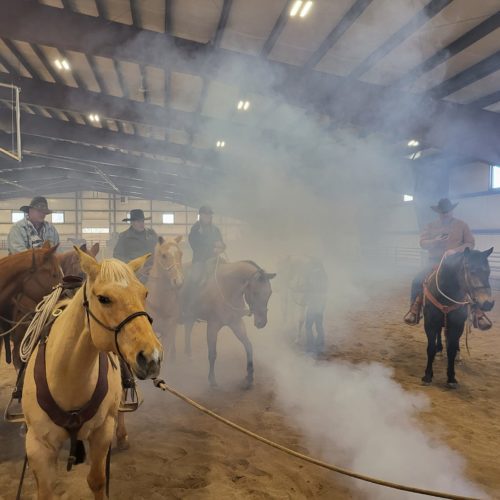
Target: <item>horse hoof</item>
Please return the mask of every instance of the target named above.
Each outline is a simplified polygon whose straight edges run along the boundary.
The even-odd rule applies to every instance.
[[[128,436],[125,436],[125,437],[117,439],[117,449],[121,451],[125,451],[129,449],[130,447]]]
[[[217,382],[214,380],[209,380],[209,384],[211,388],[217,388],[218,386]]]
[[[446,383],[446,387],[450,389],[456,389],[458,386],[458,382],[456,381],[452,382],[448,382]]]
[[[432,377],[428,376],[423,376],[421,380],[422,381],[422,385],[429,386],[432,382]]]

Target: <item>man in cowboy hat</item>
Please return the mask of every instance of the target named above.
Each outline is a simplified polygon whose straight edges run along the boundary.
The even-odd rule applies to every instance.
[[[35,196],[28,205],[21,206],[20,210],[26,214],[24,219],[20,220],[11,227],[8,236],[8,246],[9,254],[15,254],[33,248],[40,248],[45,241],[49,241],[54,245],[59,244],[59,235],[54,225],[44,220],[47,215],[53,213],[48,207],[48,203],[46,198],[39,196]]]
[[[193,312],[194,304],[196,300],[196,290],[202,280],[204,274],[206,269],[206,264],[208,260],[217,256],[224,252],[226,245],[224,244],[221,232],[218,227],[213,224],[213,211],[211,207],[205,205],[199,208],[199,220],[192,227],[188,239],[193,252],[192,266],[184,292],[183,311],[183,315],[186,319]]]
[[[475,242],[474,238],[467,224],[460,220],[453,217],[453,210],[459,203],[453,204],[449,199],[443,198],[434,206],[430,208],[439,214],[439,219],[426,226],[420,237],[420,246],[429,252],[429,263],[415,278],[412,283],[411,292],[411,308],[405,316],[404,321],[410,325],[415,325],[419,322],[423,291],[423,283],[425,279],[440,262],[444,255],[447,256],[464,251],[466,248],[473,249]],[[481,323],[479,320],[479,326],[481,329]]]
[[[123,222],[130,222],[130,228],[120,234],[113,252],[113,257],[123,261],[128,262],[147,253],[153,253],[158,239],[156,232],[152,229],[145,227],[145,221],[151,219],[151,217],[145,217],[143,210],[139,209],[132,209],[130,212],[130,217],[123,219]],[[146,280],[152,263],[152,259],[150,259],[142,269],[139,278],[142,282]]]

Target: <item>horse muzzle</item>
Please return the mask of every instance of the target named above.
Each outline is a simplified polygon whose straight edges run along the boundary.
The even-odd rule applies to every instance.
[[[493,309],[495,302],[496,301],[485,301],[481,303],[479,303],[479,306],[482,311],[490,311]]]
[[[160,372],[161,364],[162,357],[160,353],[155,349],[151,355],[147,355],[142,351],[137,354],[135,366],[133,368],[134,372],[139,379],[144,380],[150,378],[157,378]]]
[[[264,328],[267,324],[267,318],[260,318],[254,317],[254,324],[256,328],[260,329]]]

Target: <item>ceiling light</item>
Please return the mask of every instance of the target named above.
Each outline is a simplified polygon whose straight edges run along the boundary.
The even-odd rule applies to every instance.
[[[70,66],[67,60],[65,59],[63,59],[61,63],[64,69],[68,71],[70,70]]]
[[[56,59],[54,62],[56,67],[58,68],[56,69],[62,70],[63,68],[62,63],[58,60],[60,59]]]
[[[244,106],[244,102],[240,100],[238,103],[237,108],[239,110],[241,110],[243,107]]]
[[[218,142],[217,140],[216,147],[219,148],[224,148],[225,146],[225,141],[221,140],[219,140]]]
[[[419,141],[414,139],[413,139],[409,141],[407,145],[409,146],[407,147],[416,147],[420,145]]]
[[[250,102],[249,101],[245,101],[244,105],[243,106],[244,111],[247,111],[248,110],[250,106]]]
[[[90,114],[89,117],[90,121],[93,122],[100,122],[100,118],[98,114]]]
[[[413,201],[413,196],[408,194],[404,194],[403,196],[403,200],[404,202],[408,202]]]
[[[412,157],[412,159],[416,159],[420,158],[422,153],[420,152],[422,151],[419,151],[415,153]]]
[[[303,1],[299,0],[297,0],[293,5],[290,11],[290,15],[291,17],[295,17],[297,14],[300,8],[302,7]]]
[[[66,59],[62,59],[62,60],[57,59],[53,61],[57,69],[62,71],[63,70],[69,71],[71,68],[67,60]]]
[[[313,4],[313,1],[307,1],[302,9],[300,13],[300,17],[305,17],[309,12]]]

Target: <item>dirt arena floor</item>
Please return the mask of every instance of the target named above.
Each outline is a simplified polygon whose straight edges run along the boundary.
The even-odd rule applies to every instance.
[[[337,475],[301,462],[249,439],[201,414],[181,401],[152,387],[149,382],[142,384],[145,401],[137,413],[126,416],[132,448],[125,452],[113,451],[111,498],[146,500],[173,499],[351,499],[371,498]],[[500,498],[500,306],[490,314],[496,325],[490,332],[472,332],[470,358],[463,349],[462,361],[456,372],[461,387],[455,391],[445,389],[445,361],[435,362],[435,384],[429,387],[420,386],[420,381],[425,365],[425,336],[421,327],[412,329],[401,324],[401,317],[407,304],[407,288],[393,288],[383,293],[375,289],[362,313],[352,313],[348,320],[350,330],[356,326],[357,335],[343,336],[339,326],[330,316],[326,321],[329,351],[326,358],[353,362],[375,361],[394,368],[394,378],[407,392],[424,394],[432,400],[429,409],[419,415],[419,421],[427,433],[438,437],[466,459],[466,477],[481,486],[492,498]],[[241,389],[244,366],[243,350],[232,335],[224,331],[220,334],[217,367],[219,389],[208,389],[206,350],[201,324],[195,334],[193,358],[188,361],[180,352],[176,363],[165,367],[163,374],[171,384],[228,418],[296,450],[308,452],[301,430],[290,424],[274,395],[273,379],[259,363],[259,352],[266,348],[266,336],[272,335],[272,324],[263,332],[251,332],[255,347],[256,385],[250,392]],[[0,499],[14,499],[23,458],[23,441],[19,434],[19,426],[0,421]],[[74,500],[91,498],[85,482],[86,466],[78,466],[71,474],[64,471],[65,450],[61,455],[59,493],[62,498]],[[0,407],[4,408],[14,379],[13,370],[0,361]],[[23,498],[33,498],[34,480],[28,471]]]

